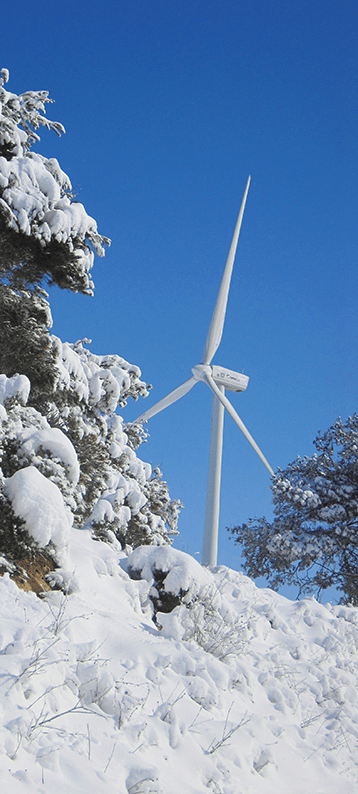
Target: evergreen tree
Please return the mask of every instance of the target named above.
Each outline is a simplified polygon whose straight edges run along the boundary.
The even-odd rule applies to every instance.
[[[35,556],[44,545],[44,537],[31,531],[30,520],[15,498],[13,485],[19,472],[27,468],[26,476],[36,469],[37,484],[49,480],[58,490],[75,527],[91,529],[94,537],[133,546],[149,543],[170,543],[169,534],[175,535],[180,501],[170,499],[167,486],[159,472],[140,460],[135,451],[147,435],[142,427],[124,427],[116,408],[125,406],[128,397],[135,399],[148,393],[146,384],[140,380],[140,369],[116,355],[96,356],[85,347],[88,339],[74,344],[64,343],[50,333],[52,321],[47,292],[42,288],[47,284],[90,295],[94,293],[90,274],[95,253],[101,256],[110,241],[98,233],[95,221],[88,216],[82,204],[74,201],[70,181],[55,159],[48,159],[30,151],[32,144],[39,139],[37,131],[41,125],[61,134],[65,128],[46,118],[45,104],[51,102],[46,91],[27,92],[18,96],[7,91],[4,86],[9,76],[7,70],[2,69],[0,83],[0,479],[0,565],[10,570],[23,556]],[[56,558],[56,545],[52,540],[45,547]]]
[[[298,586],[300,594],[315,593],[319,596],[322,590],[334,586],[343,593],[342,602],[358,604],[358,415],[354,414],[343,424],[340,418],[322,435],[318,435],[314,442],[317,452],[312,457],[298,458],[283,471],[278,470],[272,485],[275,518],[271,524],[264,518],[251,520],[247,523],[229,530],[235,537],[235,542],[241,546],[247,573],[253,577],[263,576],[267,578],[271,587],[275,589],[284,584],[292,584]]]

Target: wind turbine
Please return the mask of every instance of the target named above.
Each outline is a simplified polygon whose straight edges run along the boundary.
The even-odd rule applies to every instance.
[[[142,423],[157,414],[182,397],[199,381],[205,382],[213,392],[213,401],[207,493],[202,561],[203,565],[215,566],[217,561],[217,553],[222,453],[224,407],[227,410],[272,475],[273,471],[260,449],[225,395],[225,389],[236,392],[246,390],[249,378],[244,375],[217,365],[210,364],[219,346],[222,336],[232,272],[241,225],[251,178],[249,177],[242,202],[231,245],[209,330],[200,364],[196,365],[192,368],[192,377],[190,378],[135,420],[134,424]]]

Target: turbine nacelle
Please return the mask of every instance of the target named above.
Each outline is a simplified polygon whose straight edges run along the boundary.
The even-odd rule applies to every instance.
[[[238,392],[245,391],[247,387],[249,379],[247,376],[217,365],[199,364],[192,368],[193,376],[195,380],[199,380],[207,382],[207,377],[211,376],[215,383],[220,386],[221,385],[231,391]]]
[[[249,377],[244,375],[243,373],[238,373],[229,369],[215,365],[212,365],[212,375],[213,379],[217,385],[223,385],[228,390],[236,392],[245,391],[248,385]]]

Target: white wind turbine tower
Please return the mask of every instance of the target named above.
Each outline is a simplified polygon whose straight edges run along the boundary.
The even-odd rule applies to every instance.
[[[213,403],[206,507],[202,561],[203,565],[216,566],[217,554],[222,450],[224,409],[225,407],[272,475],[273,471],[263,454],[231,404],[225,395],[225,389],[237,392],[246,390],[249,378],[241,374],[210,363],[219,346],[222,336],[232,272],[240,230],[250,182],[249,176],[235,230],[204,349],[201,363],[192,368],[192,377],[185,382],[134,421],[140,423],[149,419],[182,397],[199,381],[205,382],[213,392]]]

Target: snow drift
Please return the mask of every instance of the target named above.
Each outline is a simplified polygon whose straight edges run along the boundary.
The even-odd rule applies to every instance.
[[[91,794],[204,794],[209,791],[223,794],[297,794],[313,790],[319,794],[351,794],[358,782],[357,755],[358,725],[357,665],[358,619],[356,608],[323,606],[311,599],[293,603],[267,589],[260,590],[245,576],[222,566],[213,571],[203,570],[190,556],[172,549],[140,548],[126,564],[135,562],[146,578],[132,580],[125,570],[126,554],[92,538],[87,530],[72,530],[68,576],[72,578],[72,593],[50,592],[40,599],[32,593],[20,591],[6,573],[0,580],[0,704],[2,712],[0,771],[4,791],[54,794],[87,792]],[[154,573],[161,565],[172,578],[173,591],[189,590],[196,579],[191,601],[182,602],[170,613],[159,615],[162,630],[153,623],[150,593]]]

